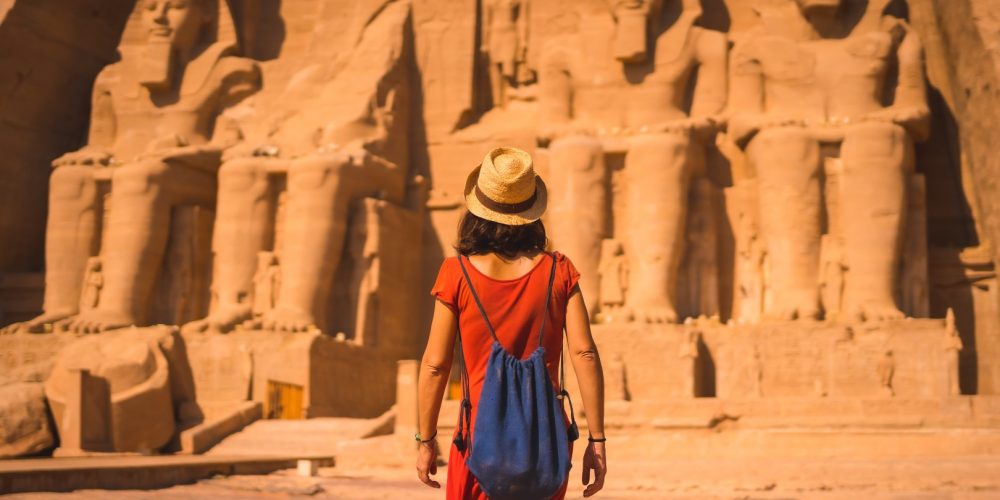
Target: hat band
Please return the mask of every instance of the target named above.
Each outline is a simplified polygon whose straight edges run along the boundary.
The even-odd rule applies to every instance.
[[[530,209],[535,203],[537,199],[537,186],[532,196],[522,202],[514,203],[503,203],[495,201],[490,198],[478,188],[478,184],[474,188],[474,192],[477,199],[482,205],[491,210],[505,214],[516,214]]]

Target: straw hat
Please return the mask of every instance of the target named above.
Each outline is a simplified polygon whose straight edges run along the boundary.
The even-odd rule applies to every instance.
[[[468,177],[465,189],[465,197],[468,211],[484,219],[508,225],[522,225],[531,223],[539,219],[545,211],[547,203],[547,191],[544,182],[535,174],[531,156],[525,151],[510,147],[498,147],[488,153],[481,164],[474,169]]]

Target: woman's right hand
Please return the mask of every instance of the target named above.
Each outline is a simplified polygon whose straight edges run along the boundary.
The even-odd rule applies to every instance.
[[[583,494],[584,497],[589,497],[600,491],[603,487],[607,470],[606,455],[606,442],[589,442],[583,458],[582,482],[586,487]],[[594,482],[590,485],[590,475],[592,469],[594,473]]]

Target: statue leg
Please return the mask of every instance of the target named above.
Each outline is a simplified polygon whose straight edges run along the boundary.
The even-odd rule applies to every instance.
[[[596,311],[598,300],[598,273],[602,241],[606,233],[608,210],[607,202],[608,176],[603,159],[603,152],[600,142],[593,138],[582,136],[573,136],[554,140],[549,149],[549,204],[547,220],[549,224],[554,247],[569,257],[581,273],[580,287],[584,297],[589,300],[592,311]]]
[[[26,322],[11,325],[3,331],[8,332],[25,331],[35,333],[43,332],[47,326],[78,313],[81,290],[88,258],[97,254],[99,246],[100,204],[100,193],[94,175],[95,167],[71,165],[65,165],[55,169],[50,179],[50,185],[45,256],[46,263],[43,314]]]
[[[690,172],[689,157],[692,144],[688,134],[650,134],[631,138],[625,162],[627,193],[628,252],[630,265],[626,305],[635,319],[652,323],[673,322],[678,320],[675,303],[677,274],[683,250]]]
[[[184,325],[184,331],[193,332],[210,330],[222,332],[229,331],[238,324],[251,317],[251,297],[259,252],[269,249],[274,227],[274,184],[268,174],[268,164],[287,162],[279,159],[251,157],[231,160],[221,166],[218,177],[219,189],[213,237],[213,292],[215,296],[212,309],[207,317]]]
[[[845,282],[845,307],[849,317],[872,320],[902,318],[903,314],[896,305],[895,290],[898,274],[906,208],[906,194],[907,178],[913,166],[912,142],[904,129],[894,124],[878,123],[863,123],[850,128],[842,146],[843,165],[840,209],[843,213],[847,267],[848,271]]]
[[[287,211],[283,221],[285,238],[281,266],[282,280],[276,307],[262,317],[262,328],[283,331],[305,331],[319,326],[323,320],[322,313],[333,284],[333,277],[341,258],[351,202],[359,197],[377,195],[382,191],[387,192],[388,199],[395,200],[401,197],[401,176],[385,163],[365,153],[354,155],[336,153],[310,156],[293,161],[288,170],[288,198]]]
[[[748,154],[758,176],[760,229],[768,252],[770,282],[768,286],[773,292],[772,302],[765,309],[765,316],[774,319],[817,318],[819,314],[818,283],[821,218],[820,161],[819,144],[798,127],[780,127],[761,131],[749,144]]]
[[[181,165],[168,164],[158,160],[145,160],[117,168],[112,176],[111,208],[102,259],[104,282],[99,304],[96,309],[83,312],[69,323],[70,329],[80,332],[97,332],[125,326],[142,324],[165,251],[170,229],[171,209],[177,205],[211,205],[214,201],[216,186],[215,174]]]

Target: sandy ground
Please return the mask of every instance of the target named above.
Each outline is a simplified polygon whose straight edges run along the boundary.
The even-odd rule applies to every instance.
[[[678,459],[649,462],[611,461],[606,487],[596,498],[613,499],[649,498],[672,499],[1000,499],[1000,458],[994,457],[847,460],[843,459]],[[321,468],[317,477],[299,477],[292,469],[263,476],[237,476],[212,478],[194,484],[149,491],[127,491],[88,490],[65,494],[24,494],[7,497],[29,499],[58,498],[105,499],[204,499],[209,500],[305,497],[349,499],[441,499],[444,491],[431,489],[419,483],[410,468],[362,467],[351,469]],[[580,467],[576,464],[572,472],[569,498],[581,498]],[[443,483],[446,475],[443,467],[437,478]]]

